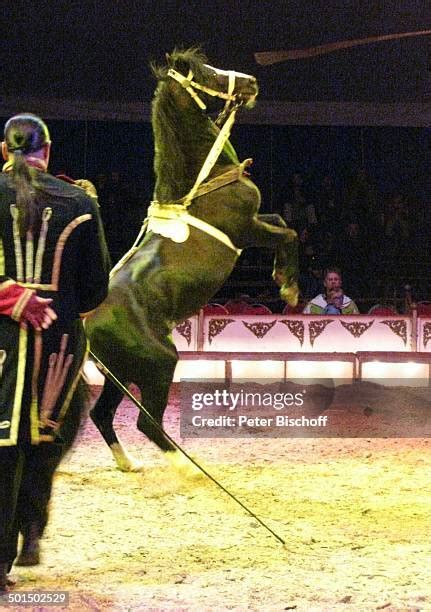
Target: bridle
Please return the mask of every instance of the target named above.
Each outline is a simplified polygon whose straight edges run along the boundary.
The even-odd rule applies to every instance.
[[[221,118],[227,116],[231,106],[237,108],[243,103],[238,94],[234,94],[236,78],[238,73],[232,70],[226,71],[228,78],[228,83],[227,92],[216,90],[201,84],[193,80],[194,74],[190,68],[187,76],[183,75],[171,67],[167,74],[181,85],[187,92],[201,110],[206,110],[207,106],[199,95],[196,90],[201,91],[211,96],[226,100],[225,105],[215,121],[216,125],[220,125]],[[209,66],[208,67],[217,73],[217,69]]]
[[[225,105],[215,121],[215,125],[221,126],[220,131],[211,149],[208,154],[193,186],[189,193],[184,197],[182,205],[183,209],[187,209],[192,202],[200,185],[208,176],[211,170],[215,164],[229,137],[232,126],[235,120],[236,111],[244,102],[243,97],[239,94],[234,94],[235,82],[239,73],[232,71],[221,71],[211,66],[204,65],[217,74],[225,73],[228,77],[228,85],[227,92],[212,89],[193,80],[194,73],[190,68],[187,77],[186,77],[171,67],[168,71],[168,76],[172,78],[180,84],[191,97],[201,110],[208,108],[199,95],[196,90],[201,91],[213,97],[217,97],[226,100]]]

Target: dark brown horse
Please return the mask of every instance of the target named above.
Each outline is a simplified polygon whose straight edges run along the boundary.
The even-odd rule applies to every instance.
[[[175,326],[197,312],[218,291],[232,271],[241,249],[252,246],[271,248],[275,251],[274,278],[280,286],[281,296],[290,303],[297,302],[297,238],[278,215],[259,215],[260,192],[247,176],[228,138],[237,107],[253,105],[257,92],[256,79],[252,76],[218,70],[206,64],[206,60],[198,50],[186,50],[167,56],[167,66],[156,70],[158,81],[152,107],[152,122],[155,144],[154,166],[156,178],[154,201],[149,209],[146,232],[113,273],[108,298],[87,320],[86,327],[94,354],[124,383],[134,383],[139,387],[143,405],[161,425],[178,356],[170,335]],[[123,394],[107,380],[105,388],[91,415],[112,450],[120,468],[126,470],[136,469],[137,465],[121,446],[113,429],[113,417]],[[140,413],[137,427],[164,451],[175,451],[173,445]],[[215,124],[205,112],[222,106],[221,101],[226,104]]]

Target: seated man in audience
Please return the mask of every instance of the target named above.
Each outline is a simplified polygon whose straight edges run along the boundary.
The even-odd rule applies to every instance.
[[[354,301],[343,293],[342,288],[342,278],[340,270],[334,267],[325,270],[323,285],[324,283],[325,292],[316,296],[308,303],[303,312],[305,314],[358,314],[359,311]]]

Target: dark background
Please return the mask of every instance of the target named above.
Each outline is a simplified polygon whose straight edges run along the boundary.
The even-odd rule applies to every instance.
[[[30,111],[42,116],[49,124],[53,142],[51,171],[79,178],[119,172],[123,181],[133,188],[135,222],[144,216],[153,191],[153,146],[149,110],[155,82],[150,69],[150,61],[163,62],[164,54],[175,47],[201,45],[213,65],[255,74],[261,88],[256,110],[240,113],[231,138],[240,158],[253,157],[252,176],[262,191],[262,212],[281,211],[289,178],[295,172],[301,172],[312,192],[326,173],[333,175],[341,193],[359,167],[364,166],[382,201],[392,192],[399,189],[409,197],[415,230],[411,251],[415,270],[418,253],[423,277],[428,275],[428,265],[431,191],[430,150],[431,103],[430,36],[376,43],[317,57],[262,66],[255,62],[254,52],[311,47],[336,41],[395,33],[431,29],[431,10],[428,1],[361,0],[288,0],[196,1],[152,0],[78,1],[72,0],[16,1],[1,6],[0,67],[0,118],[6,119],[15,112]]]
[[[336,177],[338,187],[342,188],[359,166],[364,165],[382,194],[398,189],[409,192],[426,204],[430,201],[431,185],[429,136],[426,129],[410,127],[308,126],[276,126],[240,124],[234,127],[232,141],[241,159],[251,157],[255,160],[250,172],[262,193],[262,211],[279,211],[284,201],[284,191],[292,172],[302,172],[310,188],[316,188],[322,177],[328,173]],[[86,177],[95,178],[99,173],[117,171],[137,185],[145,206],[151,200],[153,184],[153,141],[150,123],[50,120],[49,125],[53,142],[51,170],[54,174],[65,173],[75,178]]]
[[[431,90],[429,67],[429,37],[379,43],[309,59],[286,62],[272,66],[257,66],[253,52],[310,47],[341,40],[431,28],[431,11],[427,0],[240,0],[185,1],[165,0],[50,0],[2,2],[1,19],[2,94],[6,96],[24,96],[111,101],[135,101],[148,104],[153,88],[148,65],[150,60],[159,60],[176,45],[189,46],[201,44],[214,64],[256,74],[261,86],[263,99],[298,101],[329,101],[416,102],[427,99]]]
[[[259,102],[255,112],[241,114],[232,139],[241,157],[254,157],[253,175],[263,191],[264,210],[278,210],[287,177],[298,170],[313,184],[325,173],[333,173],[339,183],[359,165],[364,164],[382,192],[403,186],[417,190],[419,198],[430,197],[430,170],[429,125],[431,118],[430,36],[370,44],[309,59],[284,62],[270,66],[259,66],[253,57],[256,51],[302,48],[349,39],[401,32],[431,29],[431,12],[428,1],[277,0],[203,1],[148,0],[80,1],[72,0],[16,1],[2,4],[0,48],[1,56],[0,117],[6,118],[17,111],[33,111],[48,120],[54,144],[52,169],[76,176],[93,176],[102,171],[119,170],[140,184],[144,197],[150,197],[152,189],[152,137],[149,122],[149,108],[155,84],[149,65],[151,60],[162,61],[165,53],[177,46],[201,45],[214,65],[254,73],[260,82]]]

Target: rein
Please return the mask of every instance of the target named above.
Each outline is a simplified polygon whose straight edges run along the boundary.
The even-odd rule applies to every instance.
[[[187,77],[173,69],[169,69],[168,75],[179,83],[186,90],[197,105],[204,111],[207,107],[194,89],[197,89],[206,93],[211,96],[225,99],[226,103],[215,123],[223,116],[227,117],[208,154],[193,186],[189,193],[182,199],[184,208],[188,208],[195,197],[201,183],[207,178],[223,149],[230,135],[231,129],[235,120],[236,112],[242,102],[238,102],[237,95],[233,94],[235,85],[236,73],[233,71],[228,71],[228,89],[227,93],[222,92],[212,89],[193,81],[193,73],[190,69]]]

